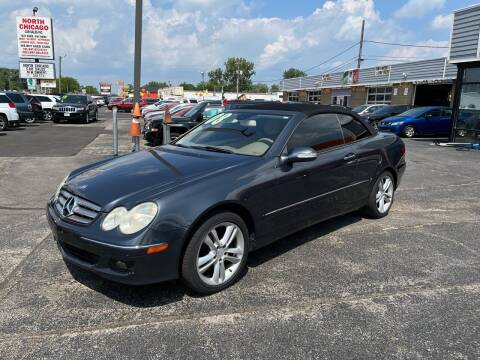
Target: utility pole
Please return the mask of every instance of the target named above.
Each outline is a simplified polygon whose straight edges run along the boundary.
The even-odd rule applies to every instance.
[[[362,56],[363,45],[364,39],[364,33],[365,21],[363,18],[362,22],[361,33],[359,47],[359,52],[357,62],[357,68],[359,69],[361,66],[361,62],[363,61]]]
[[[61,83],[62,75],[62,59],[63,59],[67,57],[67,54],[66,54],[62,57],[63,56],[59,56],[59,92],[61,95],[62,91],[62,87]]]
[[[202,78],[202,97],[204,101],[205,89],[205,72],[203,71],[201,72]]]
[[[238,101],[239,93],[239,78],[242,72],[241,73],[240,66],[240,59],[237,60],[236,82],[236,98]]]
[[[142,18],[143,0],[136,0],[135,19],[135,33],[134,56],[134,102],[140,102],[140,88],[141,66],[141,56],[142,34]]]

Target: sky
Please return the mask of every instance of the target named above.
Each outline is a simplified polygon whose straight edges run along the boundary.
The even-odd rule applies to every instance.
[[[357,46],[332,60],[328,59],[359,41],[362,18],[366,20],[365,39],[384,42],[433,46],[429,48],[403,47],[365,43],[363,67],[396,62],[445,56],[448,50],[440,47],[448,46],[450,33],[452,10],[473,5],[479,1],[452,0],[256,0],[144,0],[143,17],[142,84],[152,80],[169,82],[177,84],[183,81],[197,83],[201,81],[201,73],[222,66],[228,57],[244,57],[255,63],[256,74],[253,80],[269,84],[277,83],[285,69],[293,67],[305,70],[310,75],[352,68],[358,51]],[[38,16],[53,17],[55,55],[67,55],[62,64],[62,75],[76,77],[82,85],[97,85],[101,81],[123,80],[127,83],[133,82],[133,52],[135,0],[0,0],[0,37],[2,48],[0,67],[18,68],[15,26],[15,17],[30,14],[34,5],[39,8]]]

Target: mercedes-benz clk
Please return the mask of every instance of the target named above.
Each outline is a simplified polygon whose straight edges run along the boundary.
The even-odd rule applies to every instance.
[[[47,214],[54,236],[64,260],[107,279],[128,284],[147,284],[180,278],[186,286],[201,294],[209,294],[223,289],[235,282],[244,272],[249,252],[326,219],[360,209],[371,217],[380,218],[387,215],[393,203],[395,191],[405,169],[405,145],[395,134],[377,132],[355,114],[342,108],[305,104],[260,103],[237,106],[202,123],[170,144],[87,165],[69,174],[47,205]]]

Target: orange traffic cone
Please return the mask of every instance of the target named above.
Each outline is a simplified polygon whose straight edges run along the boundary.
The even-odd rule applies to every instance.
[[[133,137],[138,136],[136,137],[140,136],[141,132],[140,125],[140,121],[139,119],[141,116],[140,108],[138,102],[134,105],[132,121],[131,123],[130,134]]]

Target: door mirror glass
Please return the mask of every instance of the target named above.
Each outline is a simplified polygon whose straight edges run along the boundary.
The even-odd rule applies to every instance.
[[[317,157],[317,152],[311,148],[309,147],[297,147],[293,149],[286,155],[283,155],[281,158],[282,163],[287,164],[297,162],[303,162],[312,161],[316,159]]]

